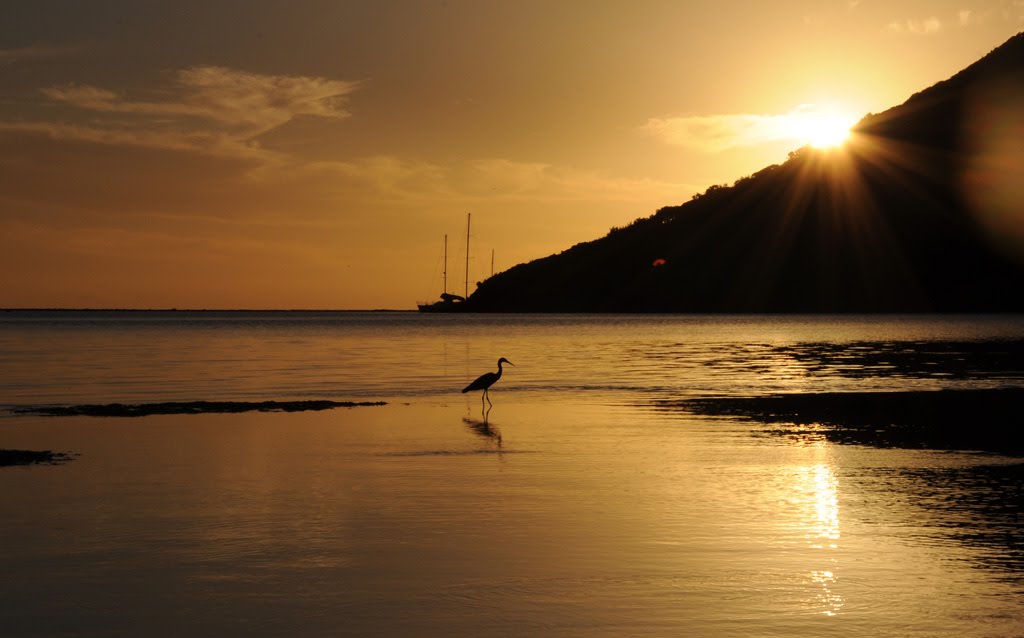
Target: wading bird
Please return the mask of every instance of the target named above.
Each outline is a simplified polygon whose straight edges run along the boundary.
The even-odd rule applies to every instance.
[[[498,360],[498,372],[487,372],[479,377],[463,389],[462,393],[483,389],[481,403],[486,399],[488,404],[492,404],[488,395],[488,389],[501,378],[502,372],[502,364],[507,363],[513,365],[510,361],[503,357]]]

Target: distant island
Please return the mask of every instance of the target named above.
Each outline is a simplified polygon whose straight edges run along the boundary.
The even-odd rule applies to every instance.
[[[845,149],[826,151],[806,147],[792,152],[784,164],[770,166],[729,186],[713,186],[683,205],[667,207],[600,238],[512,268],[483,281],[466,302],[468,310],[492,312],[1024,312],[1024,132],[1024,32],[949,79],[937,84],[882,113],[866,115],[853,129],[853,137]]]

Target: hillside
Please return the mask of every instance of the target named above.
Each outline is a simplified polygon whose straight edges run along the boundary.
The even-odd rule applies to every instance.
[[[901,105],[861,119],[845,149],[826,151],[804,148],[793,152],[784,164],[771,166],[728,187],[714,187],[683,205],[664,208],[600,239],[580,244],[560,253],[514,267],[481,283],[467,304],[478,311],[597,312],[885,312],[1024,311],[1024,151],[1024,34],[1020,34],[951,78],[914,95]]]

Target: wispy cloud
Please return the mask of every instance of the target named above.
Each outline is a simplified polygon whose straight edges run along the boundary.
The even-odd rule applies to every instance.
[[[651,118],[641,129],[657,137],[666,143],[699,151],[718,152],[736,147],[753,146],[778,139],[777,133],[778,127],[774,125],[784,116],[747,114],[725,114],[721,115],[699,115],[657,118]]]
[[[44,158],[53,158],[53,145],[39,144],[42,140],[103,146],[125,160],[120,170],[130,175],[133,162],[141,158],[164,171],[174,171],[190,165],[208,166],[222,178],[265,178],[269,171],[281,169],[298,170],[307,164],[299,158],[263,145],[259,136],[302,116],[339,120],[349,117],[345,102],[358,83],[302,76],[274,76],[249,73],[218,67],[196,67],[173,72],[170,83],[142,90],[122,91],[84,84],[46,87],[39,92],[48,108],[37,112],[58,114],[46,120],[0,120],[0,141],[24,148],[20,154],[27,163],[33,147]],[[73,154],[58,162],[42,164],[63,167]],[[206,178],[190,174],[191,186]],[[116,157],[109,154],[98,154],[94,157]]]
[[[652,135],[668,144],[702,152],[716,153],[735,148],[756,146],[768,143],[788,140],[805,142],[809,131],[825,120],[834,120],[837,116],[825,112],[815,105],[802,105],[786,113],[780,114],[728,114],[694,115],[652,118],[640,128],[643,132]]]
[[[377,156],[348,161],[326,161],[293,168],[289,176],[276,169],[277,179],[306,179],[330,184],[350,195],[359,191],[377,201],[386,200],[420,206],[427,202],[463,205],[484,202],[553,203],[602,201],[606,202],[647,204],[679,198],[696,190],[696,186],[642,178],[613,177],[599,172],[539,162],[525,162],[499,158],[476,159],[444,166],[428,162],[415,161],[392,156]]]
[[[76,84],[43,88],[40,92],[49,103],[61,104],[93,114],[93,118],[71,124],[63,122],[0,123],[0,129],[42,132],[50,137],[109,144],[121,144],[253,157],[262,152],[256,138],[301,116],[341,119],[351,115],[345,108],[348,96],[359,87],[357,82],[304,76],[264,75],[215,66],[199,66],[175,71],[171,85],[132,94],[90,85]]]
[[[605,201],[628,202],[664,201],[668,198],[695,190],[693,186],[644,178],[629,178],[613,177],[599,172],[543,163],[521,162],[504,159],[487,159],[472,162],[463,187],[463,192],[472,192],[470,185],[482,185],[474,193],[485,198],[497,197],[512,200],[545,200],[549,202],[601,200]]]
[[[232,136],[210,131],[156,131],[130,127],[108,127],[92,124],[77,124],[63,121],[53,122],[0,122],[0,132],[29,134],[41,136],[53,140],[99,144],[113,146],[149,148],[169,151],[198,152],[209,155],[241,159],[246,158],[266,163],[279,159],[276,154],[263,148],[257,142],[240,140]]]
[[[922,19],[911,19],[891,22],[886,26],[886,30],[891,32],[900,34],[923,35],[935,35],[941,32],[944,27],[942,20],[935,16]]]
[[[347,97],[359,84],[355,82],[300,76],[273,76],[242,72],[222,67],[195,67],[174,72],[172,85],[151,92],[155,97],[146,100],[146,95],[134,96],[94,86],[73,84],[42,89],[43,95],[52,101],[67,103],[79,109],[101,113],[132,114],[166,126],[169,121],[180,128],[216,125],[240,138],[252,138],[278,127],[299,116],[313,116],[325,118],[344,118],[350,115],[343,107]]]
[[[1014,0],[1004,6],[1002,11],[991,9],[980,10],[973,8],[963,8],[957,12],[957,21],[960,27],[970,27],[988,24],[992,22],[1010,22],[1024,18],[1024,0]]]
[[[986,24],[995,21],[1012,21],[1024,19],[1024,0],[1007,0],[1000,9],[987,8],[981,9],[969,6],[965,6],[954,12],[947,15],[897,20],[888,23],[885,27],[886,31],[896,34],[928,36],[953,31],[958,28],[968,28]]]

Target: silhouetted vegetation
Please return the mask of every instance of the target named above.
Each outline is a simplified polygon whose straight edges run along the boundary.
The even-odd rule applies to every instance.
[[[477,311],[702,312],[767,312],[1024,311],[1024,255],[1001,251],[973,212],[962,189],[971,151],[967,113],[983,94],[986,108],[1024,108],[1015,101],[1024,93],[1024,37],[1022,33],[957,75],[911,97],[903,105],[864,118],[855,128],[855,141],[839,152],[804,147],[789,154],[788,160],[737,180],[732,186],[715,185],[683,205],[667,207],[596,240],[579,244],[560,253],[517,266],[482,282],[467,304]],[[980,92],[997,82],[1014,90]]]

